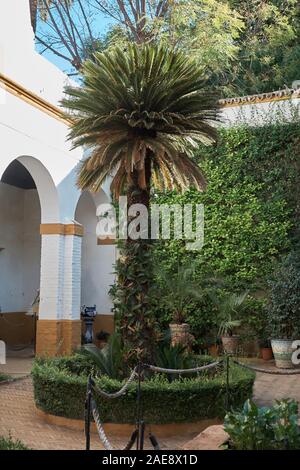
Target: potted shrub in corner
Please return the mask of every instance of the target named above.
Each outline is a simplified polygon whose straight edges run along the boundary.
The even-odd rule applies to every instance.
[[[271,339],[271,343],[276,365],[279,368],[293,368],[292,357],[293,350],[292,345],[293,341],[300,338],[300,254],[293,252],[285,258],[280,268],[275,274],[274,279],[269,283],[270,287],[270,301],[267,313],[268,327]]]
[[[238,317],[244,307],[248,292],[245,292],[241,294],[232,294],[228,293],[223,299],[215,298],[214,301],[218,312],[219,326],[219,330],[218,334],[221,339],[224,351],[228,354],[236,354],[239,344],[239,336],[235,331],[242,325],[242,321]]]
[[[176,271],[172,273],[161,267],[158,267],[156,273],[157,279],[160,286],[159,292],[160,300],[160,307],[170,313],[171,317],[171,322],[169,326],[170,330],[172,346],[180,345],[184,347],[189,347],[194,343],[194,338],[190,333],[190,327],[186,320],[188,314],[195,303],[203,298],[205,290],[200,288],[198,282],[196,282],[196,264],[185,264],[178,266]],[[157,288],[154,293],[157,297]]]
[[[262,339],[260,340],[259,341],[260,355],[263,360],[266,361],[273,359],[273,353],[270,340],[268,339]]]

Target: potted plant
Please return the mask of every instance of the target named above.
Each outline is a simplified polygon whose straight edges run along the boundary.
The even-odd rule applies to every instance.
[[[279,368],[293,368],[292,357],[293,350],[292,345],[293,341],[300,338],[300,254],[293,252],[286,257],[270,283],[270,300],[267,313],[268,327],[271,339],[271,343],[276,365]]]
[[[199,282],[196,281],[196,264],[188,264],[178,265],[176,272],[171,273],[167,270],[161,267],[157,268],[156,274],[158,282],[160,286],[160,307],[171,313],[171,322],[169,326],[170,330],[172,346],[180,345],[186,347],[190,347],[193,343],[195,339],[190,333],[190,327],[186,320],[188,314],[195,303],[203,298],[205,289],[199,289]],[[154,293],[157,295],[157,288]]]
[[[270,340],[268,339],[262,339],[260,340],[259,341],[260,355],[263,360],[266,361],[273,359],[273,353]]]
[[[239,335],[235,332],[242,324],[242,320],[238,318],[238,316],[244,307],[245,301],[248,295],[248,291],[241,294],[235,294],[227,293],[222,299],[213,297],[217,310],[217,314],[219,321],[219,330],[218,334],[221,338],[224,351],[228,354],[235,354],[237,351],[239,343]]]

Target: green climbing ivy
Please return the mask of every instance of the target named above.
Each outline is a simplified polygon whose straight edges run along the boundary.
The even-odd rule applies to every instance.
[[[250,292],[264,291],[269,277],[278,258],[299,242],[300,200],[300,127],[298,121],[290,124],[275,124],[258,128],[246,127],[223,129],[220,133],[219,142],[213,147],[202,147],[196,156],[204,169],[208,180],[208,188],[204,194],[192,189],[183,194],[169,193],[155,195],[155,203],[175,204],[202,203],[205,208],[205,245],[200,253],[187,252],[183,242],[175,240],[160,242],[155,245],[154,259],[156,264],[162,264],[172,273],[184,259],[198,260],[199,288],[201,288],[201,278],[204,272],[212,272],[226,279],[228,290],[250,289]],[[189,321],[195,333],[212,326],[212,306],[208,303],[194,306],[189,313]],[[263,302],[254,298],[251,304],[252,315],[262,313]],[[168,312],[163,312],[157,307],[157,313],[162,323],[169,320]]]

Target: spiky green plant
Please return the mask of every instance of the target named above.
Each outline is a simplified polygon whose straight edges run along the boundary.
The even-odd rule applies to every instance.
[[[243,311],[249,293],[250,292],[246,291],[240,294],[234,294],[228,293],[224,298],[220,299],[214,296],[212,297],[216,305],[219,317],[219,329],[218,336],[232,336],[235,329],[240,327],[242,324],[242,320],[236,317]]]
[[[84,350],[85,353],[91,356],[97,367],[100,373],[108,376],[115,379],[119,379],[122,374],[122,351],[121,340],[120,336],[115,332],[109,339],[107,345],[101,350],[97,348],[94,344],[89,344],[85,345]]]
[[[216,139],[217,133],[215,125],[218,119],[217,96],[206,90],[203,75],[194,61],[181,52],[160,46],[146,44],[139,46],[132,43],[125,52],[118,48],[96,54],[93,61],[87,61],[83,67],[83,87],[70,87],[66,90],[68,97],[62,102],[73,119],[70,134],[75,147],[84,145],[91,149],[89,156],[82,163],[79,174],[78,183],[82,189],[98,191],[106,178],[112,178],[111,189],[115,200],[121,194],[127,194],[129,207],[133,204],[143,204],[149,209],[151,185],[155,185],[159,190],[170,189],[184,190],[192,184],[201,190],[205,187],[205,179],[199,167],[193,160],[193,151],[200,142],[209,144]],[[129,350],[139,356],[143,356],[153,342],[153,327],[149,312],[148,289],[152,279],[150,259],[150,242],[144,239],[134,240],[127,238],[119,264],[118,304],[120,308],[122,333]],[[129,216],[128,224],[133,220]]]

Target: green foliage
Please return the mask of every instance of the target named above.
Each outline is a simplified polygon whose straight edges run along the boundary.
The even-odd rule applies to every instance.
[[[207,418],[223,417],[225,413],[224,407],[226,391],[226,373],[221,369],[218,374],[212,376],[204,375],[197,378],[176,380],[170,383],[167,378],[160,375],[156,375],[142,383],[142,407],[146,423],[160,424],[176,422],[192,422]],[[65,365],[71,362],[73,358],[61,359],[36,360],[32,372],[36,405],[45,412],[59,416],[77,419],[83,419],[87,379],[87,374],[75,375]],[[129,387],[128,393],[117,400],[107,400],[97,397],[100,416],[104,422],[127,423],[135,423],[136,415],[137,383],[132,383]],[[233,406],[238,407],[242,406],[246,398],[251,396],[254,379],[253,373],[233,365],[230,369],[230,390]],[[101,376],[95,379],[100,388],[109,393],[119,390],[124,382],[112,379],[105,376]],[[205,357],[205,363],[210,361]]]
[[[300,149],[299,143],[300,131],[298,121],[289,124],[264,126],[260,128],[242,127],[221,130],[218,144],[213,147],[202,147],[198,157],[205,172],[208,182],[207,190],[203,193],[193,190],[180,194],[174,192],[157,194],[153,202],[171,204],[204,204],[205,214],[205,236],[203,249],[197,254],[187,251],[184,242],[176,240],[162,241],[156,244],[153,257],[155,265],[160,265],[172,275],[183,261],[187,263],[199,262],[195,276],[201,290],[201,281],[207,272],[213,272],[215,276],[226,280],[226,291],[231,292],[249,290],[250,296],[242,320],[250,326],[264,327],[261,323],[265,309],[263,296],[268,287],[267,282],[279,257],[291,249],[299,239],[300,218],[299,213],[300,187],[299,167]],[[215,326],[217,317],[215,308],[210,299],[190,305],[186,321],[191,324],[193,333],[199,337]],[[164,312],[157,306],[157,317],[166,324],[172,312]]]
[[[119,379],[122,374],[122,345],[121,338],[119,334],[115,333],[116,334],[111,335],[106,346],[100,350],[94,344],[85,345],[84,350],[88,355],[92,357],[93,361],[97,367],[101,374],[107,375],[109,377],[115,379]]]
[[[275,450],[300,449],[300,433],[298,423],[298,405],[296,401],[284,399],[286,400],[276,401],[272,408],[259,408],[255,403],[250,400],[246,400],[242,412],[231,412],[226,415],[224,423],[224,429],[229,435],[234,449],[239,450]]]
[[[124,354],[123,358],[126,363],[136,363],[138,359],[149,360],[153,359],[153,352],[159,335],[159,331],[154,313],[152,308],[151,297],[149,291],[149,287],[153,284],[152,265],[152,247],[148,240],[140,240],[139,243],[128,243],[120,244],[120,254],[115,267],[117,279],[110,291],[114,304],[113,310],[115,317],[115,323],[117,330],[121,333],[123,341]]]
[[[188,262],[181,265],[178,265],[176,270],[171,273],[164,267],[160,265],[156,266],[155,276],[158,281],[153,287],[153,296],[157,297],[161,308],[171,312],[173,322],[179,324],[184,322],[193,303],[198,300],[202,300],[207,293],[203,285],[213,283],[213,278],[202,279],[202,289],[200,288],[199,283],[196,279],[196,264]]]
[[[235,9],[231,8],[228,1],[212,0],[174,0],[170,2],[148,2],[147,14],[138,19],[134,18],[131,29],[123,23],[116,29],[114,24],[109,31],[107,39],[108,47],[119,46],[125,48],[132,41],[161,43],[173,49],[180,49],[193,56],[201,69],[206,69],[208,73],[212,73],[216,76],[221,78],[230,66],[233,59],[238,56],[239,47],[236,41],[244,27],[243,20]],[[133,34],[134,24],[136,24],[138,38]],[[128,7],[128,14],[131,15],[131,11]]]
[[[252,94],[271,91],[289,86],[297,79],[300,62],[299,35],[300,35],[299,20],[300,11],[299,3],[294,0],[281,1],[275,0],[268,0],[263,2],[259,0],[229,0],[230,6],[238,11],[244,22],[244,28],[234,45],[239,49],[236,62],[233,61],[231,69],[223,80],[225,91],[228,95],[232,95],[232,91],[239,95]]]
[[[26,446],[19,440],[15,440],[10,436],[8,437],[0,437],[0,451],[20,450],[31,450]]]
[[[2,382],[7,381],[12,379],[11,376],[4,374],[0,373],[0,382]]]
[[[193,367],[193,361],[192,356],[186,353],[186,348],[179,345],[173,346],[163,341],[156,350],[155,357],[155,365],[162,368],[171,369],[187,369]],[[171,382],[179,376],[168,375],[167,377]]]
[[[222,298],[214,296],[214,302],[217,308],[217,313],[219,324],[219,336],[232,336],[235,329],[242,325],[242,321],[237,318],[241,313],[243,311],[248,294],[248,292],[245,292],[241,294],[235,294],[228,293]]]
[[[287,256],[274,276],[274,280],[270,282],[270,303],[267,317],[270,335],[273,339],[299,339],[300,331],[300,254],[294,252]]]
[[[297,79],[300,62],[300,49],[299,45],[300,29],[300,13],[299,2],[292,0],[280,1],[274,0],[197,0],[175,0],[164,6],[164,13],[157,17],[155,3],[153,8],[137,22],[137,27],[141,24],[139,41],[155,41],[183,49],[193,56],[210,77],[210,84],[223,92],[225,96],[238,96],[271,91],[289,86]],[[125,28],[124,23],[115,30],[115,24],[108,33],[107,46],[111,47],[116,44],[124,48],[129,41],[138,40],[129,28]]]

